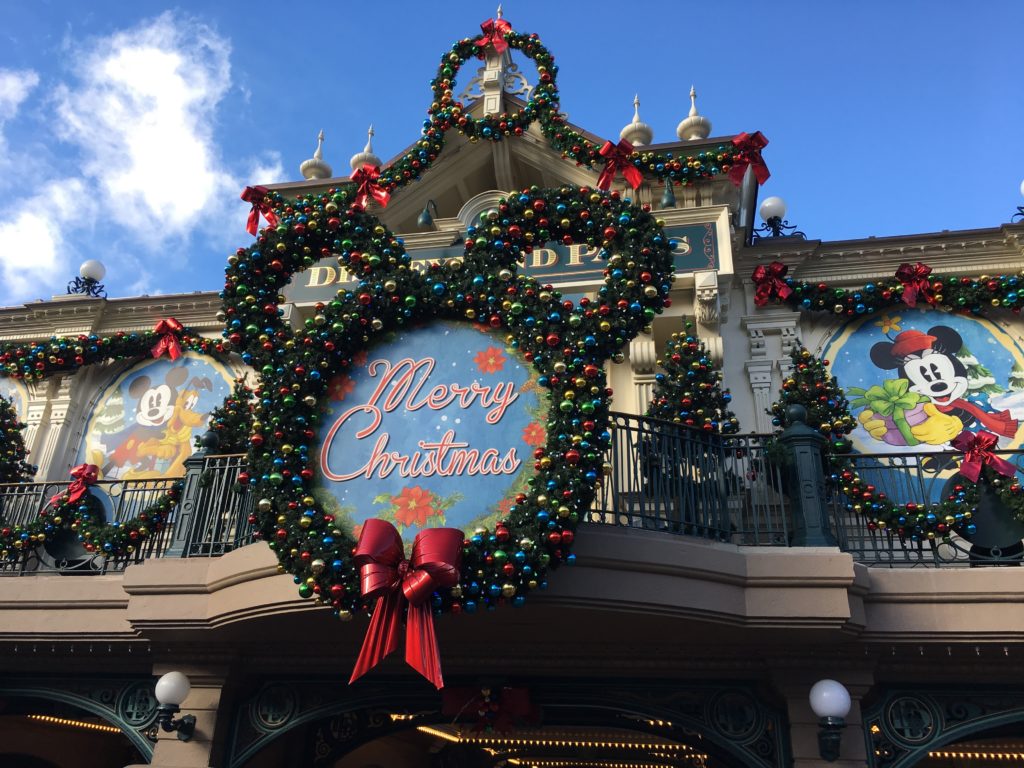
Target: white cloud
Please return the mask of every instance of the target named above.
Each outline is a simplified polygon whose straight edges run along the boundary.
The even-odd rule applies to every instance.
[[[78,83],[57,86],[56,95],[61,138],[75,144],[82,153],[84,175],[97,186],[106,215],[152,248],[171,237],[186,235],[211,217],[211,206],[218,209],[238,193],[238,182],[223,166],[213,135],[217,107],[230,87],[229,42],[203,23],[168,12],[138,27],[97,41],[79,56]]]
[[[33,70],[16,70],[0,69],[0,163],[4,163],[6,156],[5,141],[3,130],[5,123],[15,117],[21,105],[31,92],[39,83],[39,75]]]

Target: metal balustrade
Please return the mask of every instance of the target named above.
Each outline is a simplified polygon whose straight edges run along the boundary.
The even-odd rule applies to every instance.
[[[912,540],[893,531],[871,530],[855,502],[842,496],[841,484],[825,481],[829,471],[811,430],[791,430],[781,435],[719,435],[665,421],[613,412],[605,475],[583,520],[587,524],[649,530],[744,546],[795,546],[833,542],[860,562],[884,567],[1020,565],[1024,556],[1024,524],[1010,520],[992,493],[983,494],[976,518],[978,533],[969,540],[954,534],[950,540]],[[0,560],[0,576],[48,572],[92,574],[116,571],[149,557],[216,557],[255,541],[249,519],[255,502],[251,489],[237,482],[245,466],[245,455],[197,455],[188,460],[180,502],[163,529],[141,543],[134,552],[116,558],[85,551],[75,531],[63,530],[42,545]],[[960,455],[951,453],[854,454],[844,458],[862,479],[897,501],[935,501],[946,495]],[[102,481],[91,487],[103,506],[106,521],[128,521],[167,492],[175,479]],[[33,522],[50,499],[67,489],[66,481],[0,485],[0,525],[9,526]],[[1024,468],[1024,455],[1003,451],[1004,457]],[[802,461],[778,460],[802,449]]]

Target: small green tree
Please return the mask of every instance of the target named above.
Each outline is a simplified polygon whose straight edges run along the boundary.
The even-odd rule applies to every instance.
[[[658,364],[664,370],[656,375],[656,381],[651,402],[645,415],[699,428],[706,431],[727,434],[738,432],[738,421],[728,407],[731,397],[729,391],[721,386],[722,374],[715,362],[709,357],[703,344],[689,333],[693,325],[687,322],[684,333],[675,333],[667,343]]]
[[[232,393],[224,400],[223,404],[212,411],[209,420],[209,429],[217,433],[219,440],[217,453],[244,453],[248,450],[253,416],[253,392],[246,384],[244,378],[235,379]],[[200,438],[196,438],[196,446],[200,445]]]
[[[1004,392],[1004,388],[997,384],[990,370],[976,358],[965,344],[955,356],[965,365],[967,372],[969,393],[999,394]]]
[[[1008,380],[1008,387],[1010,391],[1017,392],[1024,391],[1024,367],[1019,362],[1015,362],[1009,375]]]
[[[0,483],[17,483],[30,481],[36,473],[37,467],[27,462],[26,458],[29,453],[25,446],[23,432],[26,425],[20,422],[17,414],[10,400],[0,395]]]
[[[790,405],[799,404],[807,408],[807,425],[818,430],[832,442],[832,450],[843,452],[850,446],[846,437],[857,425],[850,413],[848,401],[836,378],[829,373],[826,362],[815,356],[800,344],[791,353],[792,373],[783,383],[779,399],[774,402],[770,410],[775,426],[786,426],[786,410]]]

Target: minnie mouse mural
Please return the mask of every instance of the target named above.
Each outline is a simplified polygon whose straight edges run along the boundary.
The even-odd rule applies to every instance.
[[[844,384],[860,426],[851,437],[860,452],[892,452],[894,446],[910,452],[950,450],[950,442],[964,430],[985,430],[998,436],[1001,447],[1015,447],[1024,405],[1024,389],[1017,371],[1024,368],[1024,354],[1014,339],[988,320],[931,311],[908,311],[903,317],[882,315],[880,319],[868,318],[848,326],[825,350],[832,362],[832,372]]]

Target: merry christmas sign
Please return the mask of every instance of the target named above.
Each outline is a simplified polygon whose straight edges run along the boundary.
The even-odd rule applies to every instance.
[[[451,526],[470,531],[507,513],[513,498],[524,490],[533,465],[532,450],[545,442],[535,371],[504,344],[504,337],[481,327],[459,323],[437,323],[427,327],[404,330],[356,358],[352,373],[337,376],[329,386],[330,405],[320,433],[319,464],[323,480],[318,500],[357,534],[366,519],[377,517],[393,523],[408,543],[424,528]]]

